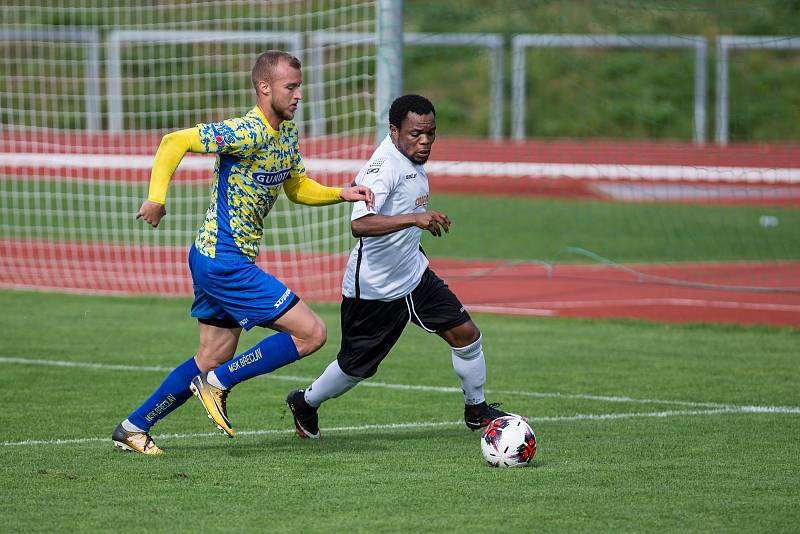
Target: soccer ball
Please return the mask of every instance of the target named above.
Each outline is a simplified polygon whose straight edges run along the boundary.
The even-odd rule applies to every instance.
[[[481,450],[484,458],[488,464],[494,467],[523,467],[529,465],[536,451],[537,446],[536,437],[533,430],[524,419],[518,416],[504,416],[493,420],[485,429],[481,438]]]

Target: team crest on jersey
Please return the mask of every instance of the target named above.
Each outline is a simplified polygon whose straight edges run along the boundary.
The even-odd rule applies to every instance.
[[[268,187],[279,185],[289,178],[290,174],[289,168],[275,172],[267,173],[262,172],[252,173],[252,177],[255,182],[261,185]]]
[[[236,135],[232,128],[223,122],[210,125],[212,130],[214,133],[215,142],[219,145],[228,144],[233,143],[236,139]]]

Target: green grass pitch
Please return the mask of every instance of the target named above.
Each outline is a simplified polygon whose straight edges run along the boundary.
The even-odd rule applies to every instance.
[[[428,208],[443,211],[453,220],[452,230],[443,240],[425,234],[422,245],[433,256],[520,260],[535,259],[567,263],[586,261],[583,257],[563,253],[569,247],[579,247],[619,262],[731,261],[774,261],[800,258],[800,210],[793,206],[725,205],[596,201],[590,200],[441,194],[434,192]],[[156,232],[133,218],[146,192],[145,184],[97,183],[66,180],[53,182],[34,180],[0,179],[0,208],[5,201],[10,215],[0,221],[0,237],[53,240],[76,240],[153,245],[173,244],[184,248],[194,237],[208,204],[208,184],[174,184],[171,190],[167,216]],[[280,233],[265,239],[268,249],[287,247],[286,234]],[[763,215],[775,216],[781,224],[765,228],[759,222]],[[335,239],[322,246],[340,250],[342,243]]]
[[[5,530],[28,532],[68,528],[79,531],[107,531],[123,527],[149,531],[199,530],[348,532],[409,531],[529,532],[535,531],[792,531],[800,519],[798,465],[800,454],[800,377],[796,368],[800,330],[708,325],[681,326],[629,321],[593,321],[475,316],[484,334],[488,366],[487,397],[530,417],[541,444],[531,467],[514,470],[494,469],[482,464],[478,436],[461,423],[462,401],[447,349],[442,341],[411,326],[373,380],[321,408],[322,441],[312,442],[296,439],[283,400],[288,390],[305,385],[331,361],[339,345],[337,306],[314,306],[329,326],[329,343],[319,353],[275,373],[239,385],[228,402],[238,436],[230,440],[215,432],[195,398],[156,426],[154,436],[166,455],[151,459],[114,450],[109,437],[113,427],[153,390],[167,370],[193,353],[197,326],[188,316],[186,299],[91,297],[0,291],[0,368],[2,379],[0,508]],[[252,345],[266,332],[257,330],[243,337],[241,348]]]

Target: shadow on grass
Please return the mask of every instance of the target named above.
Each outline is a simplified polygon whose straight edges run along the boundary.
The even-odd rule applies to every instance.
[[[196,451],[204,454],[213,453],[238,458],[258,455],[290,453],[295,454],[300,451],[309,451],[316,455],[361,454],[372,454],[397,448],[398,444],[411,441],[429,444],[430,447],[443,448],[456,443],[463,445],[467,440],[476,444],[479,434],[460,428],[437,429],[429,428],[418,429],[386,429],[356,432],[333,432],[326,434],[323,428],[323,436],[321,440],[301,439],[291,433],[261,436],[239,436],[232,439],[213,436],[198,438],[180,443],[176,442],[170,445],[171,449],[180,449],[184,451]]]

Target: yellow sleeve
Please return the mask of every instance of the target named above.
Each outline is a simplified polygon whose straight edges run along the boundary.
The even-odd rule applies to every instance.
[[[293,176],[284,182],[283,187],[286,195],[292,202],[312,206],[320,206],[329,205],[342,202],[340,195],[342,188],[324,186],[306,176],[304,173]]]
[[[148,196],[149,201],[165,205],[169,182],[182,159],[187,152],[207,152],[202,143],[198,127],[195,127],[169,133],[163,137],[155,156],[151,173]]]

